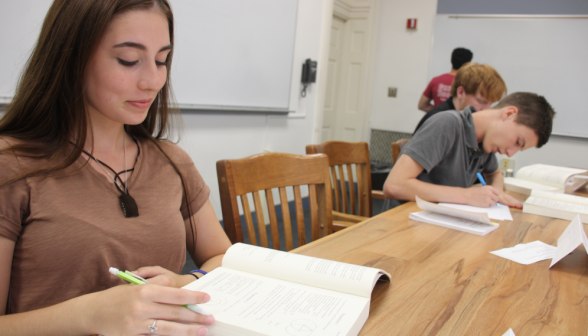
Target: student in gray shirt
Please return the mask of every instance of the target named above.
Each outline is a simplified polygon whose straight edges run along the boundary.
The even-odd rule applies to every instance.
[[[482,207],[489,207],[497,202],[513,207],[521,208],[522,204],[503,191],[503,177],[494,153],[504,154],[510,157],[520,150],[542,146],[548,141],[552,128],[552,123],[555,113],[544,97],[531,93],[518,92],[508,95],[493,108],[477,112],[470,106],[462,111],[448,111],[429,118],[405,146],[384,185],[385,198],[408,201],[415,201],[415,194],[427,201],[465,204]],[[478,171],[484,175],[488,186],[472,185],[476,180]]]

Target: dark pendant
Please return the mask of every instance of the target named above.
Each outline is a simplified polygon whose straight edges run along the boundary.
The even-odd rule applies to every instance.
[[[123,212],[126,218],[137,217],[139,216],[138,209],[136,202],[133,197],[128,194],[122,194],[119,198],[120,204]]]

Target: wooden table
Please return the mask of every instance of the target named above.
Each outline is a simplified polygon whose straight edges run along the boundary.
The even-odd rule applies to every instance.
[[[392,275],[391,283],[380,282],[374,287],[369,318],[359,335],[373,336],[386,335],[502,335],[511,327],[517,336],[536,335],[588,335],[588,256],[582,245],[549,270],[550,259],[529,265],[521,265],[488,252],[538,240],[556,246],[558,238],[570,222],[526,213],[511,209],[515,221],[500,221],[500,228],[483,237],[407,219],[409,213],[419,211],[414,202],[410,202],[344,230],[292,251],[301,254],[384,269]]]

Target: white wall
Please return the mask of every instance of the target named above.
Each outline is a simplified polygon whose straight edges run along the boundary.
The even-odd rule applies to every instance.
[[[416,0],[412,1],[392,0],[381,0],[379,26],[372,100],[371,128],[393,131],[411,133],[424,113],[419,111],[416,106],[420,97],[430,78],[439,74],[429,74],[431,46],[433,39],[433,26],[437,3],[437,0]],[[557,136],[552,136],[547,144],[540,149],[531,149],[515,154],[515,173],[519,168],[535,163],[539,163],[573,167],[588,168],[588,139]],[[405,28],[407,18],[418,18],[418,29],[413,32]],[[398,98],[387,98],[387,87],[398,87]],[[447,72],[451,68],[450,55],[447,55]],[[504,156],[498,155],[499,162]],[[556,113],[559,106],[554,106]]]
[[[532,148],[516,154],[511,158],[515,160],[514,172],[518,171],[522,167],[537,163],[588,169],[588,139],[584,138],[578,138],[552,135],[549,141],[541,148]],[[502,158],[506,158],[506,155],[497,155],[500,164]]]
[[[305,154],[305,145],[313,143],[318,139],[323,114],[317,113],[322,107],[325,87],[328,52],[325,48],[328,44],[329,38],[332,15],[333,0],[298,0],[298,12],[293,64],[291,93],[289,106],[292,113],[282,116],[259,114],[207,114],[188,112],[183,113],[184,128],[180,144],[190,155],[211,191],[211,200],[218,218],[222,217],[216,170],[216,161],[224,159],[237,159],[265,151]],[[307,57],[318,61],[317,82],[308,87],[306,98],[300,97],[300,80],[302,64]]]
[[[424,113],[417,109],[418,102],[429,80],[428,74],[434,18],[436,13],[437,0],[381,0],[379,9],[378,32],[371,111],[371,128],[377,129],[411,133]],[[417,18],[417,30],[406,29],[406,21],[410,18]],[[388,87],[398,87],[397,98],[387,97]],[[450,55],[447,56],[447,71],[451,70]]]

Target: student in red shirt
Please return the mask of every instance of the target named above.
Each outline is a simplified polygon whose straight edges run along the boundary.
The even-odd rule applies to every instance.
[[[431,80],[420,99],[418,105],[419,110],[426,112],[430,111],[434,107],[439,105],[451,96],[450,91],[455,75],[462,65],[472,60],[473,54],[470,50],[463,48],[457,48],[453,50],[451,57],[452,70],[448,73],[435,77]],[[431,104],[431,100],[433,100],[433,104]]]

